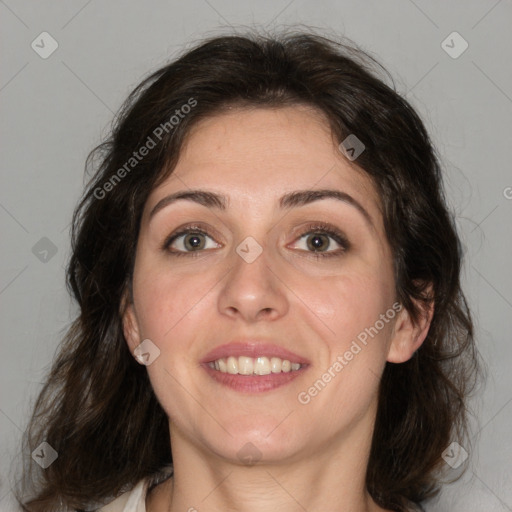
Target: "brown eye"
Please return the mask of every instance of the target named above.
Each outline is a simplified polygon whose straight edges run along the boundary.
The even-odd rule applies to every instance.
[[[204,248],[205,244],[203,237],[204,235],[200,233],[199,234],[195,233],[188,233],[183,236],[183,244],[186,250],[196,250]]]
[[[323,257],[328,257],[341,256],[350,248],[350,244],[345,235],[332,226],[322,223],[308,226],[308,230],[300,236],[298,240],[305,240],[305,247],[299,248],[301,250],[309,253],[316,258]]]
[[[218,248],[219,244],[214,243],[207,246],[207,239],[214,240],[207,232],[193,227],[183,229],[179,232],[172,235],[166,241],[163,248],[173,255],[180,256],[185,256],[190,255],[194,256],[201,251],[209,249]]]
[[[319,251],[323,252],[327,250],[331,244],[330,245],[329,237],[324,234],[320,233],[315,233],[307,236],[307,246],[309,250],[315,251]]]

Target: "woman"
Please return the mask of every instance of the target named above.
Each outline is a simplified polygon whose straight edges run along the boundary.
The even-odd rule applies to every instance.
[[[74,215],[72,252],[67,280],[80,307],[35,407],[24,451],[30,457],[20,501],[28,511],[79,510],[170,512],[181,510],[301,510],[410,511],[438,492],[449,445],[468,450],[466,401],[479,369],[471,318],[459,283],[462,249],[443,195],[439,163],[422,122],[407,102],[372,71],[375,62],[360,50],[311,33],[229,36],[204,41],[146,79],[129,97],[110,138],[94,154],[101,161]]]

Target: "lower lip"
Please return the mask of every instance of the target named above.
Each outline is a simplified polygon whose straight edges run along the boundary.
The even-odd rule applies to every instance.
[[[224,373],[209,367],[208,364],[202,364],[203,367],[206,371],[215,381],[236,391],[248,393],[258,393],[272,390],[282,386],[290,382],[301,375],[308,367],[304,366],[297,370],[288,372],[272,373],[267,375],[255,376],[257,375],[248,376],[237,374]]]

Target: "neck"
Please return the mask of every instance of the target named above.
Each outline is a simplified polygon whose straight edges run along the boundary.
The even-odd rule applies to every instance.
[[[315,446],[314,453],[301,454],[290,459],[257,463],[251,466],[240,464],[198,449],[177,429],[171,426],[172,451],[175,471],[172,478],[157,486],[147,499],[147,512],[198,512],[202,510],[229,512],[268,512],[269,508],[285,512],[324,510],[342,510],[354,512],[375,512],[384,510],[376,505],[366,491],[365,478],[371,440],[371,429],[354,428],[349,438],[331,440],[324,446]]]

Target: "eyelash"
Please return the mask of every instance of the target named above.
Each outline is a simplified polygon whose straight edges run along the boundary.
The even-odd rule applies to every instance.
[[[326,252],[320,251],[303,251],[308,253],[310,257],[317,259],[327,258],[341,256],[350,249],[351,245],[345,235],[338,230],[332,225],[320,222],[310,224],[306,227],[304,232],[296,239],[299,240],[307,235],[318,234],[327,235],[340,245],[341,249]],[[168,252],[173,256],[182,257],[198,257],[203,250],[193,251],[173,251],[169,249],[170,245],[181,236],[186,235],[191,233],[205,235],[213,239],[212,235],[208,230],[197,225],[191,225],[169,236],[165,241],[161,249]]]

